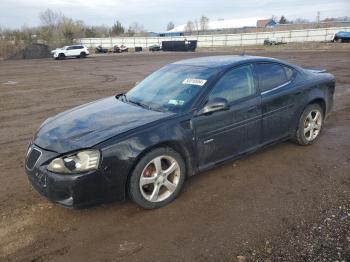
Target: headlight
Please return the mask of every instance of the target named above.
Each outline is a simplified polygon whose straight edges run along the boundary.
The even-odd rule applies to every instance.
[[[48,166],[47,169],[52,172],[57,173],[79,173],[97,169],[99,165],[100,157],[100,152],[96,150],[85,150],[74,154],[54,159]]]

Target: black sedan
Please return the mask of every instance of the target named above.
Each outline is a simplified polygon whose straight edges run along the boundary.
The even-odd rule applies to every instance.
[[[184,60],[168,65],[153,73],[128,92],[89,103],[59,114],[46,120],[36,133],[28,148],[25,167],[29,179],[35,189],[52,201],[70,207],[80,207],[112,200],[123,200],[128,196],[141,207],[150,209],[166,205],[178,196],[187,177],[281,141],[292,139],[300,145],[309,145],[314,143],[320,135],[324,120],[332,108],[335,80],[333,76],[323,70],[306,69],[278,60],[270,58],[246,56],[215,56]]]

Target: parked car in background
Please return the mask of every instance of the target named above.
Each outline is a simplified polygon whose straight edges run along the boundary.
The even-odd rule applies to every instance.
[[[333,42],[350,42],[350,32],[340,31],[338,32],[334,35]]]
[[[285,41],[284,43],[283,38],[269,38],[264,40],[264,45],[278,45],[285,44]]]
[[[149,51],[153,52],[160,51],[161,51],[161,47],[158,45],[153,45],[149,46]]]
[[[54,59],[64,59],[68,57],[84,58],[89,55],[89,53],[88,48],[82,45],[72,45],[70,46],[65,46],[61,48],[57,48],[57,49],[51,51],[51,53]]]
[[[116,53],[128,52],[128,47],[124,45],[118,46],[117,44],[115,47],[114,45],[113,52]]]
[[[125,94],[121,94],[83,105],[59,114],[46,120],[35,134],[27,150],[25,168],[29,179],[35,189],[53,201],[69,207],[78,207],[102,202],[107,199],[122,200],[128,196],[141,207],[149,209],[161,207],[173,201],[179,194],[187,177],[191,176],[265,147],[291,138],[297,143],[304,146],[313,144],[319,137],[323,126],[324,120],[331,110],[335,88],[335,77],[323,70],[302,68],[277,59],[248,56],[212,56],[179,61],[166,66],[153,73]]]
[[[108,53],[109,51],[109,49],[107,48],[103,48],[102,45],[100,45],[95,48],[95,53]]]

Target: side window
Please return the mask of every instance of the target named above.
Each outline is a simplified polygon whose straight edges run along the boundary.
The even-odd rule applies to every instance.
[[[73,46],[69,46],[68,48],[67,46],[67,50],[71,50],[75,48]]]
[[[211,91],[209,95],[209,100],[216,98],[225,98],[228,102],[232,102],[245,97],[255,94],[255,88],[254,79],[252,71],[251,66],[247,65],[248,66],[243,66],[232,70],[228,72],[219,80]]]
[[[278,64],[268,63],[259,63],[255,65],[257,66],[256,67],[259,80],[259,84],[261,92],[263,92],[279,86],[289,81],[287,78],[286,72],[284,67]]]
[[[295,75],[295,70],[292,69],[286,66],[284,66],[285,74],[286,72],[287,81],[289,81],[293,80],[293,79]]]

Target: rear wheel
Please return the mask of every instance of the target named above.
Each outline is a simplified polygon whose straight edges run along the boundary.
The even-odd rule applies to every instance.
[[[180,192],[184,182],[186,171],[184,162],[180,154],[168,147],[157,148],[146,154],[137,164],[130,178],[128,186],[129,186],[129,193],[132,200],[141,207],[148,209],[158,208],[167,205],[177,197]]]
[[[86,58],[86,53],[85,52],[81,52],[80,54],[80,58]]]
[[[307,106],[300,118],[299,123],[298,129],[295,136],[295,142],[301,145],[308,145],[312,144],[316,141],[320,134],[323,126],[323,121],[324,117],[323,115],[323,111],[320,105],[316,104],[312,104],[312,105]]]

